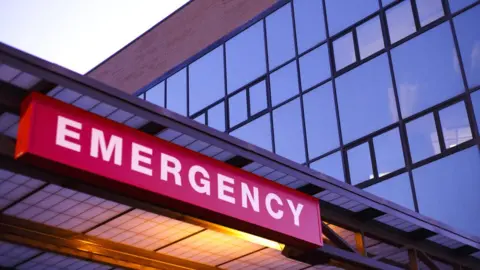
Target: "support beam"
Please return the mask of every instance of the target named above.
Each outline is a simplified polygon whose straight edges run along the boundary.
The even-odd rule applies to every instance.
[[[94,261],[100,263],[128,269],[169,269],[184,270],[189,269],[212,270],[217,268],[206,265],[185,260],[178,258],[133,247],[61,229],[37,223],[8,216],[0,215],[0,239],[6,241],[68,256],[75,257],[81,259]]]
[[[0,111],[5,112],[16,114],[20,114],[20,104],[23,99],[27,96],[29,92],[21,88],[5,82],[0,81]]]
[[[364,237],[363,233],[359,232],[355,232],[355,237],[356,247],[357,253],[358,251],[361,255],[366,256],[366,250],[365,246]]]
[[[322,232],[336,247],[352,252],[358,252],[331,228],[326,224],[322,221]]]
[[[431,270],[440,270],[439,268],[428,255],[423,252],[417,252],[417,255],[420,260]]]
[[[409,263],[409,269],[412,270],[419,270],[419,264],[418,260],[417,251],[413,249],[409,249],[408,251]]]

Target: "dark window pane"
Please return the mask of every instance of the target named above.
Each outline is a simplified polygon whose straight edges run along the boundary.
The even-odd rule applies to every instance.
[[[325,39],[325,30],[324,21],[322,0],[296,0],[292,3],[294,4],[295,17],[297,40],[297,45],[300,54],[321,41]]]
[[[162,82],[149,89],[146,93],[146,101],[150,102],[161,107],[165,107],[165,84],[166,83]]]
[[[478,0],[449,0],[450,9],[452,13],[457,11],[471,4],[472,4]]]
[[[250,107],[251,115],[253,115],[267,108],[267,98],[266,85],[265,81],[262,81],[249,88],[250,102]]]
[[[469,87],[471,88],[480,85],[480,27],[471,27],[474,25],[478,25],[480,14],[480,6],[477,6],[454,18],[454,22],[459,44],[461,54]]]
[[[342,158],[340,152],[336,152],[334,153],[329,155],[321,159],[310,164],[310,168],[311,168],[341,181],[345,181],[344,176]]]
[[[337,91],[342,131],[342,135],[345,143],[347,143],[397,121],[398,117],[392,83],[386,55],[384,54],[343,75],[337,79]]]
[[[189,101],[190,111],[189,111],[191,115],[220,99],[225,95],[224,76],[223,45],[222,45],[196,61],[189,66],[189,91],[190,97]]]
[[[291,5],[287,3],[286,5],[273,13],[266,18],[267,36],[268,54],[269,68],[273,69],[283,63],[295,56],[295,49],[293,27]]]
[[[294,61],[289,64],[276,71],[270,75],[271,92],[272,104],[274,106],[294,96],[299,93],[297,70],[296,62]]]
[[[328,53],[328,49],[327,45],[322,45],[321,47],[317,48],[305,55],[300,58],[300,70],[301,76],[302,90],[305,90],[326,79],[331,76],[329,58]]]
[[[351,149],[347,151],[348,158],[348,162],[350,174],[351,184],[354,185],[373,178],[373,173],[370,152],[368,143],[364,143]]]
[[[340,70],[345,67],[355,62],[356,60],[352,33],[348,33],[333,42],[333,46],[335,61],[336,70]]]
[[[402,116],[407,117],[463,92],[464,90],[458,62],[456,56],[451,32],[448,23],[443,24],[419,36],[396,48],[392,51],[393,63],[399,97],[400,101]]]
[[[471,94],[471,97],[474,110],[475,116],[476,121],[478,130],[480,133],[480,91],[477,90],[477,91]]]
[[[386,14],[389,32],[391,43],[394,43],[416,31],[412,10],[411,4],[409,0],[407,0],[387,10]]]
[[[233,131],[230,135],[238,138],[255,145],[263,148],[270,151],[272,150],[272,140],[271,133],[270,116],[271,115],[267,114]]]
[[[371,19],[357,28],[358,43],[359,47],[360,55],[361,59],[365,58],[384,48],[384,43],[382,31],[379,18],[378,16],[372,19]]]
[[[260,21],[233,38],[226,43],[227,63],[227,71],[228,93],[238,89],[266,72],[266,63],[264,37],[263,26],[263,21]]]
[[[299,163],[305,163],[305,151],[302,120],[299,98],[294,100],[273,111],[274,137],[276,153]]]
[[[407,173],[404,173],[369,187],[365,188],[365,190],[375,195],[393,202],[402,206],[410,209],[415,211],[414,205],[409,177]]]
[[[471,139],[472,139],[472,135],[468,117],[465,105],[463,101],[458,103],[441,110],[439,113],[442,127],[445,144],[447,149],[455,146]]]
[[[421,26],[424,26],[437,19],[443,16],[444,14],[442,3],[442,0],[416,0],[417,9],[418,9],[419,18]]]
[[[353,24],[358,21],[374,12],[379,8],[378,4],[378,0],[364,0],[360,1],[342,0],[325,0],[326,4],[328,23],[329,30],[331,36]]]
[[[247,111],[247,101],[246,92],[244,89],[243,91],[237,94],[230,98],[229,99],[229,109],[230,127],[232,127],[244,121],[248,118]]]
[[[304,109],[306,125],[309,158],[314,158],[323,154],[339,146],[339,139],[333,91],[331,83],[330,82],[304,95]]]
[[[206,122],[205,114],[200,114],[202,115],[197,116],[194,120],[202,124],[205,124]]]
[[[216,129],[220,131],[225,131],[225,117],[226,119],[225,112],[225,107],[224,102],[222,102],[210,109],[209,108],[208,115],[208,126],[209,126]]]
[[[187,93],[186,70],[185,68],[173,75],[167,79],[167,107],[168,109],[183,115],[187,115]]]
[[[478,147],[475,146],[463,151],[439,160],[419,168],[413,171],[416,192],[420,213],[438,220],[473,235],[480,236],[480,210],[480,197],[477,192],[480,190],[480,152]]]
[[[396,170],[404,167],[405,165],[402,147],[400,136],[398,128],[389,131],[378,136],[373,139],[375,151],[375,154],[379,176],[380,177]]]
[[[412,121],[412,122],[407,123],[406,127],[407,129],[408,139],[412,160],[414,162],[422,160],[436,154],[440,153],[440,147],[433,115],[432,114],[428,114]]]

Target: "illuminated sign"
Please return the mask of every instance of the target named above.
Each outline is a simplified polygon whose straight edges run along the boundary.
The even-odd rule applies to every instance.
[[[319,203],[317,199],[224,163],[171,143],[43,95],[32,93],[23,103],[15,157],[35,165],[52,169],[67,176],[85,181],[91,184],[170,209],[287,244],[317,246],[322,245]]]

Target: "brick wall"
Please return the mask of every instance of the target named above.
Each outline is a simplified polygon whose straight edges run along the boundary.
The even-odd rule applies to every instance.
[[[145,34],[105,62],[88,73],[89,76],[128,93],[133,93],[187,59],[248,21],[272,5],[277,0],[195,0]]]

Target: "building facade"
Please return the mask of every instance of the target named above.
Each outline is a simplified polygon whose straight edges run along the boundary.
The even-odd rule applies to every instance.
[[[344,5],[343,1],[296,0],[279,2],[255,19],[138,91],[139,97],[221,131],[326,174],[473,235],[480,236],[479,213],[480,199],[476,191],[480,189],[480,153],[479,149],[480,91],[480,58],[478,53],[480,33],[474,26],[480,21],[480,6],[473,1],[376,1],[357,1]],[[291,183],[291,187],[298,188],[298,183]]]

